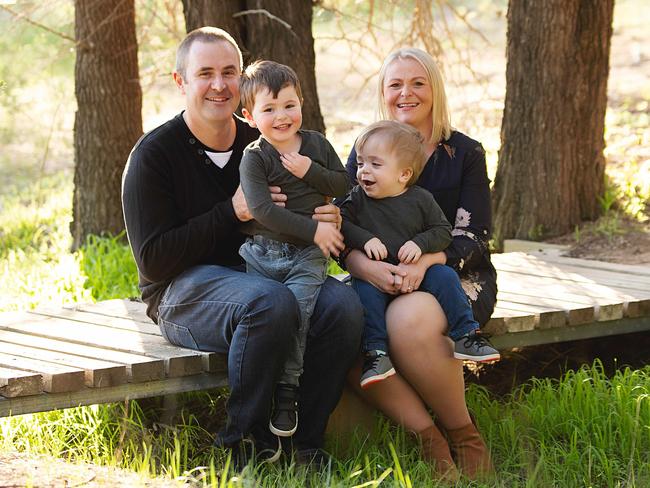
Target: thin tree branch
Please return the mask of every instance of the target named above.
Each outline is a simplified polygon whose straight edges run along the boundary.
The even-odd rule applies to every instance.
[[[33,20],[26,15],[15,11],[7,6],[3,5],[0,5],[0,9],[4,10],[17,19],[22,20],[28,23],[44,30],[72,42],[76,45],[77,41],[73,38],[61,32],[56,31],[53,29],[45,25]]]
[[[295,39],[299,41],[299,38],[293,30],[291,25],[282,19],[272,14],[265,9],[248,9],[250,10],[241,11],[234,14],[233,15],[234,18],[246,15],[257,14],[265,15],[270,19],[276,21],[286,28]]]

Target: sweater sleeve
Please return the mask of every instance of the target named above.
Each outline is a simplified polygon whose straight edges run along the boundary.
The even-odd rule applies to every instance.
[[[314,155],[316,159],[312,159],[312,163],[303,180],[312,187],[324,195],[334,197],[344,197],[350,189],[351,186],[346,171],[333,147],[324,137],[320,136],[321,140],[319,146],[320,150],[318,156]]]
[[[420,248],[423,253],[432,253],[444,250],[452,242],[451,226],[446,219],[442,211],[431,194],[427,190],[422,190],[419,195],[421,199],[421,210],[424,220],[424,227],[427,229],[411,238]]]
[[[247,149],[244,153],[240,167],[240,182],[251,214],[255,220],[274,233],[292,236],[305,242],[312,242],[316,231],[317,221],[298,214],[274,204],[268,188],[268,181],[264,158],[259,152]]]
[[[143,277],[153,283],[171,279],[187,269],[204,261],[213,251],[222,236],[234,232],[238,222],[230,199],[217,203],[213,208],[206,212],[188,219],[183,216],[176,203],[172,175],[165,170],[164,157],[151,150],[140,147],[135,149],[130,155],[123,175],[122,186],[122,199],[125,222],[129,241],[139,270]]]
[[[363,251],[366,243],[375,236],[358,225],[357,211],[358,209],[358,191],[353,190],[350,194],[340,205],[342,218],[342,225],[341,229],[346,247]]]
[[[465,267],[473,268],[479,262],[488,249],[488,243],[491,233],[491,204],[489,184],[484,150],[480,143],[465,156],[460,196],[454,226],[452,231],[453,241],[445,251],[447,258],[447,264],[460,273]]]

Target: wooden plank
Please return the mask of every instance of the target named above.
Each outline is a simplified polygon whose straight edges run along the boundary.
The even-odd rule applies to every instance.
[[[642,317],[640,318],[626,318],[605,322],[596,322],[580,326],[551,329],[540,329],[492,337],[491,341],[496,348],[504,349],[576,340],[638,332],[650,330],[650,317]]]
[[[43,382],[41,374],[25,371],[0,367],[0,395],[9,398],[21,396],[34,395],[40,393],[43,389]]]
[[[111,388],[99,389],[86,388],[68,393],[44,394],[14,398],[0,398],[0,417],[12,415],[17,415],[79,406],[112,402],[124,402],[125,400],[202,390],[227,386],[227,376],[223,373],[203,373],[192,376],[173,378],[135,384],[128,383]]]
[[[48,317],[58,318],[97,325],[102,326],[161,337],[162,335],[158,326],[150,322],[146,323],[139,322],[128,318],[112,317],[105,315],[66,309],[54,309],[40,308],[29,312],[31,314]]]
[[[85,385],[89,387],[94,387],[98,388],[118,385],[126,382],[126,366],[122,364],[117,364],[97,359],[92,359],[60,352],[9,343],[0,341],[0,353],[28,359],[34,358],[56,364],[84,370],[85,376]]]
[[[622,289],[634,290],[645,294],[645,297],[650,297],[650,279],[642,276],[627,275],[609,271],[600,271],[588,268],[566,265],[559,266],[551,262],[546,262],[535,256],[531,256],[519,253],[509,253],[505,255],[495,255],[496,260],[495,265],[497,271],[507,271],[527,275],[544,276],[564,281],[593,282]],[[501,257],[507,255],[507,259]]]
[[[170,377],[192,375],[200,372],[204,369],[202,357],[207,356],[206,365],[210,362],[209,356],[215,354],[190,350],[171,345],[162,337],[117,329],[50,317],[39,317],[31,314],[31,321],[0,325],[0,328],[17,332],[27,333],[39,336],[68,341],[79,344],[94,346],[130,353],[141,354],[164,360],[166,375]]]
[[[81,389],[84,385],[85,374],[82,369],[65,366],[35,359],[25,358],[19,357],[4,353],[0,353],[0,367],[29,371],[41,374],[43,381],[43,391],[56,393],[75,391]]]
[[[642,276],[650,278],[650,266],[644,265],[632,265],[606,262],[581,258],[577,258],[546,252],[542,250],[528,253],[534,256],[538,257],[547,262],[556,263],[560,265],[570,265],[583,268],[588,268],[600,270],[606,270],[624,274]]]
[[[150,381],[164,378],[164,360],[146,356],[68,342],[0,329],[0,341],[66,353],[89,358],[100,358],[107,361],[125,365],[127,372],[127,381],[134,382]]]
[[[500,310],[509,310],[517,313],[534,314],[534,328],[540,328],[544,329],[548,328],[561,327],[565,325],[567,321],[566,314],[563,310],[558,310],[557,307],[551,308],[534,304],[530,304],[516,303],[503,300],[497,302],[496,307]]]
[[[498,319],[502,319],[505,330],[503,333],[524,331],[529,330],[534,330],[536,319],[534,314],[528,314],[520,312],[516,312],[509,310],[496,307],[494,312],[493,317]],[[488,321],[488,328],[486,325],[485,331],[490,334],[497,334],[499,330],[493,330]]]
[[[522,304],[527,304],[534,303],[545,307],[558,309],[563,311],[566,316],[566,325],[578,325],[593,322],[595,319],[595,309],[594,305],[589,305],[581,304],[569,301],[565,301],[560,298],[551,297],[546,294],[539,296],[534,296],[530,294],[510,292],[499,290],[497,297],[499,304],[501,301]]]
[[[79,311],[107,315],[105,316],[126,318],[149,324],[153,324],[152,320],[146,315],[146,304],[141,302],[127,299],[115,299],[92,303],[75,304],[68,308]]]

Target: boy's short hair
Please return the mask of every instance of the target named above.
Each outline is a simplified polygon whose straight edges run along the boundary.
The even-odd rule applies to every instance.
[[[397,160],[399,165],[403,168],[411,167],[414,173],[405,186],[413,186],[417,181],[425,165],[427,158],[424,146],[424,139],[418,130],[411,126],[403,123],[391,120],[383,120],[374,123],[366,127],[358,137],[355,143],[355,149],[357,153],[362,152],[364,147],[372,137],[381,136]]]
[[[258,60],[247,67],[241,77],[240,84],[240,92],[242,107],[251,112],[254,106],[256,94],[263,89],[271,92],[276,99],[281,90],[288,86],[294,87],[300,102],[302,103],[302,95],[299,80],[294,70],[290,67],[273,61],[263,60]]]
[[[234,38],[226,31],[216,27],[207,26],[195,29],[188,33],[178,46],[176,56],[175,71],[179,73],[184,79],[186,75],[187,57],[194,42],[225,42],[231,45],[236,52],[239,60],[239,67],[240,73],[243,68],[243,59],[241,51]]]

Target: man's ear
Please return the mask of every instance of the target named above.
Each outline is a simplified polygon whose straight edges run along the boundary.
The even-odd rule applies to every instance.
[[[182,76],[179,72],[175,71],[172,74],[174,82],[179,89],[183,95],[185,94],[184,83]]]
[[[413,169],[409,167],[402,170],[399,179],[400,182],[406,184],[411,178],[413,174]]]
[[[256,125],[251,114],[247,109],[243,108],[242,109],[242,114],[248,123],[251,127],[256,128]]]

